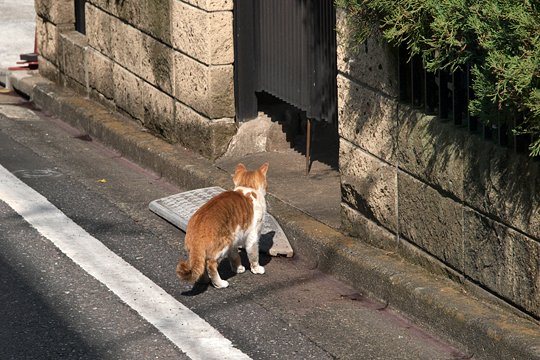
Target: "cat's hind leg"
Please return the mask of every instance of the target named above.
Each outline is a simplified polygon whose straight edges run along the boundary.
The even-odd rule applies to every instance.
[[[259,246],[258,242],[260,234],[254,232],[249,234],[246,240],[246,251],[250,264],[252,274],[265,274],[265,268],[259,264]]]
[[[221,278],[218,271],[218,261],[214,259],[208,259],[207,262],[207,271],[213,285],[217,288],[224,288],[228,287],[229,283],[225,280],[221,279]]]
[[[228,257],[231,267],[231,269],[235,272],[240,274],[245,272],[245,267],[242,265],[240,256],[238,250],[238,248],[234,246],[231,246],[228,253]]]

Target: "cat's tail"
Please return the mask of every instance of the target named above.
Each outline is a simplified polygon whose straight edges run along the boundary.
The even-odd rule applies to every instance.
[[[195,282],[201,278],[204,273],[205,269],[205,260],[204,256],[193,256],[196,254],[190,254],[189,261],[179,261],[176,268],[177,275],[183,280],[191,282]]]

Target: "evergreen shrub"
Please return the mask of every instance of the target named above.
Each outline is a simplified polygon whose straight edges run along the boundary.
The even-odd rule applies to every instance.
[[[534,138],[529,150],[532,157],[540,154],[540,2],[536,0],[336,0],[337,6],[345,9],[351,25],[353,40],[358,44],[363,43],[375,28],[379,28],[387,41],[394,46],[405,45],[412,55],[420,55],[427,71],[447,70],[452,71],[465,66],[470,66],[475,97],[469,104],[469,111],[486,124],[496,123],[502,119],[506,121],[515,134],[531,134]]]

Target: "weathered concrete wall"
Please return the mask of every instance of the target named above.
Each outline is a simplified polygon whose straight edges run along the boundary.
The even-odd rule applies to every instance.
[[[46,77],[70,87],[134,119],[151,131],[174,143],[179,143],[213,159],[222,155],[236,130],[234,119],[233,42],[232,1],[154,0],[87,0],[86,5],[86,36],[74,31],[74,0],[36,0],[38,44],[40,52],[40,72]]]
[[[540,164],[520,155],[516,155],[432,117],[424,115],[398,102],[397,64],[395,52],[376,36],[354,49],[347,41],[347,22],[343,13],[338,13],[338,102],[340,142],[340,164],[342,196],[342,225],[344,230],[372,244],[398,253],[433,269],[462,279],[471,286],[478,285],[535,317],[540,317]]]

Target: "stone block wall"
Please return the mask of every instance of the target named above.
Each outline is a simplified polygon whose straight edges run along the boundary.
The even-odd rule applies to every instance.
[[[134,119],[147,129],[171,142],[186,146],[211,159],[221,156],[226,150],[231,138],[236,132],[234,100],[233,63],[233,35],[232,0],[121,0],[87,0],[86,5],[86,35],[74,31],[74,0],[36,0],[38,47],[40,52],[39,67],[41,74]]]
[[[471,287],[486,289],[497,297],[535,317],[540,319],[540,163],[497,146],[433,117],[425,115],[398,102],[397,64],[395,51],[376,35],[359,45],[349,43],[347,20],[343,13],[338,10],[338,104],[343,230],[371,244],[397,253],[443,274],[450,275]]]

